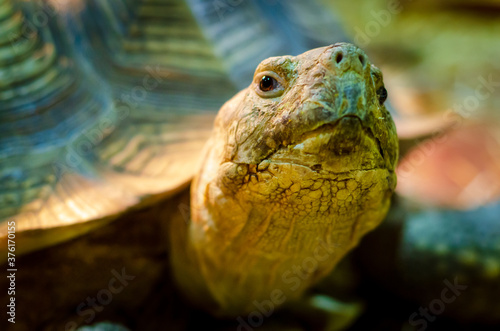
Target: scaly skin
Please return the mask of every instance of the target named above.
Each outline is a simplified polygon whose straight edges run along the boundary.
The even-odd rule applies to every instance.
[[[202,166],[191,187],[191,223],[173,222],[170,231],[174,276],[187,297],[195,303],[217,315],[234,316],[255,310],[254,302],[270,299],[277,305],[299,298],[305,290],[329,273],[340,259],[355,246],[363,235],[377,226],[385,217],[396,182],[394,171],[398,148],[395,127],[390,115],[383,105],[385,91],[380,71],[370,64],[364,52],[351,44],[337,44],[315,49],[295,57],[286,56],[267,59],[258,66],[252,84],[224,105],[217,116],[213,134],[206,146]],[[264,92],[259,87],[263,75],[274,77],[277,83],[272,91]]]

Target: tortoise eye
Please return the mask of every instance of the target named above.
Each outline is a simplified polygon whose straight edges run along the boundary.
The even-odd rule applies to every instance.
[[[270,91],[274,89],[278,86],[278,82],[274,78],[264,75],[266,76],[262,76],[261,81],[260,79],[259,87],[261,91],[266,92]]]
[[[377,93],[378,99],[381,106],[386,100],[388,95],[387,93],[387,90],[383,86],[379,88],[376,93]]]
[[[265,98],[273,98],[281,96],[284,93],[286,81],[283,80],[279,75],[272,71],[259,72],[255,77],[254,86],[256,92],[260,97]]]

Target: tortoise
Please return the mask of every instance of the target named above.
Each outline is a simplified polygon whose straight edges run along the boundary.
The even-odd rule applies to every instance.
[[[11,247],[7,262],[13,273],[19,263],[27,268],[17,274],[18,287],[30,283],[30,292],[17,290],[17,300],[41,307],[34,312],[26,305],[18,305],[17,328],[76,328],[79,322],[90,323],[111,301],[119,308],[125,301],[127,309],[139,309],[162,278],[170,275],[165,236],[160,234],[162,223],[177,223],[172,211],[182,216],[175,199],[164,200],[185,189],[194,172],[198,153],[211,130],[213,115],[209,112],[235,91],[223,67],[184,3],[177,1],[153,4],[88,3],[80,13],[68,9],[67,16],[60,16],[54,8],[29,4],[5,2],[1,8],[6,26],[4,44],[5,61],[2,73],[6,80],[2,104],[9,124],[2,136],[2,182],[6,191],[3,208],[5,241],[15,238],[19,245]],[[365,135],[353,105],[346,108],[345,124],[335,130],[333,106],[331,111],[316,107],[317,118],[292,119],[301,115],[291,111],[276,118],[276,128],[253,128],[256,139],[263,139],[262,130],[269,131],[268,138],[241,147],[239,165],[220,178],[225,181],[234,170],[235,185],[244,169],[255,174],[244,180],[251,184],[260,176],[271,176],[269,181],[282,196],[293,190],[294,200],[312,199],[319,191],[308,196],[296,184],[292,189],[285,183],[306,176],[335,184],[337,179],[327,176],[332,169],[345,173],[338,187],[332,186],[346,201],[341,213],[346,214],[348,204],[358,208],[359,220],[352,227],[352,236],[348,236],[350,217],[345,216],[343,247],[321,264],[321,270],[298,290],[286,295],[297,297],[311,283],[325,274],[363,234],[381,221],[389,206],[389,196],[395,185],[394,168],[397,152],[394,128],[386,110],[373,104],[384,90],[379,70],[371,67],[365,55],[352,45],[339,45],[303,55],[303,59],[336,57],[329,71],[318,66],[315,75],[328,73],[332,84],[335,69],[340,77],[343,71],[354,84],[339,85],[338,93],[353,97],[373,108],[363,119],[374,123]],[[325,163],[320,159],[309,158],[316,168],[307,175],[304,167],[284,168],[276,160],[264,170],[264,159],[270,157],[272,140],[275,158],[287,157],[287,149],[296,143],[295,157],[302,158],[298,140],[310,145],[319,134],[328,146],[348,134],[359,146],[343,142],[339,154],[345,165]],[[252,94],[254,101],[269,100],[272,93],[293,87],[291,79],[302,58],[287,57],[267,63],[269,70],[289,70],[289,77],[269,73],[264,77],[275,87],[265,95]],[[250,307],[232,307],[230,302],[220,302],[220,314],[232,315],[247,312]],[[91,26],[89,16],[95,16],[99,25],[100,15],[112,22],[113,32],[102,33],[103,26]],[[349,156],[359,149],[375,155],[361,165]],[[244,134],[233,120],[217,134],[231,132],[240,139]],[[182,250],[173,254],[172,266],[179,271],[188,260],[179,262]],[[328,203],[317,201],[309,207],[327,214]],[[292,93],[288,103],[301,103],[309,96]],[[182,225],[173,229],[172,244],[183,236]],[[237,54],[226,58],[238,64],[248,59]],[[302,247],[294,244],[283,248],[282,256]],[[65,282],[73,278],[73,284],[54,288],[55,279]],[[175,25],[163,24],[173,11],[177,19]],[[364,170],[352,177],[347,173],[353,165]],[[258,51],[274,44],[274,38],[259,44]],[[352,56],[358,62],[351,78],[349,66]],[[309,125],[291,130],[293,123],[300,124],[300,120],[309,121]],[[100,248],[95,236],[110,235]],[[78,236],[67,247],[52,246]],[[43,293],[49,287],[52,295],[34,297],[30,293]],[[256,300],[268,292],[269,285],[257,292]],[[329,249],[333,238],[325,236],[322,242]],[[46,25],[40,23],[40,14],[51,18]],[[350,88],[366,81],[370,88]],[[361,207],[375,211],[362,217]],[[106,47],[123,51],[115,53],[101,51]],[[224,290],[227,296],[231,283],[227,278]],[[291,266],[299,255],[279,268]],[[310,227],[320,236],[325,229]],[[129,294],[118,296],[126,285]],[[303,242],[304,249],[317,244]],[[88,295],[94,291],[98,304]],[[363,204],[352,203],[355,199],[364,199]],[[103,248],[109,244],[123,249]],[[29,278],[36,273],[38,280],[34,282]],[[111,313],[109,307],[99,318]],[[332,103],[331,98],[316,102]],[[297,84],[296,93],[304,90]],[[240,247],[239,253],[250,252]],[[25,259],[19,256],[32,252]],[[255,44],[248,48],[255,52]]]
[[[16,274],[21,284],[30,284],[35,294],[51,288],[51,296],[33,298],[19,289],[22,300],[34,300],[40,311],[29,311],[19,303],[18,327],[51,329],[63,326],[68,329],[121,312],[124,323],[147,330],[149,317],[164,313],[146,310],[144,302],[179,295],[170,286],[170,273],[192,304],[219,316],[251,317],[257,303],[298,297],[313,283],[326,275],[347,251],[357,244],[360,237],[381,222],[389,207],[389,199],[396,184],[394,169],[398,152],[394,126],[383,104],[387,96],[380,71],[370,64],[365,54],[353,45],[337,44],[293,57],[280,57],[261,62],[251,86],[226,103],[215,122],[215,129],[202,156],[203,165],[192,186],[191,206],[186,188],[195,170],[198,153],[210,134],[213,115],[198,110],[213,108],[235,92],[220,63],[183,2],[171,2],[163,4],[122,5],[115,3],[89,3],[83,12],[68,16],[77,23],[70,24],[57,18],[32,38],[17,34],[15,49],[26,51],[7,59],[4,63],[23,63],[25,76],[5,70],[9,85],[6,95],[9,119],[15,126],[2,135],[2,176],[10,209],[1,209],[10,218],[3,223],[7,234],[12,219],[16,221],[16,236],[20,242],[15,254],[33,252],[20,260],[23,269]],[[295,222],[294,233],[284,226],[288,217],[307,219],[307,213],[314,209],[348,216],[354,210],[359,220],[345,219],[345,228],[327,229],[329,223],[310,225]],[[296,262],[317,262],[311,277],[286,279],[299,284],[280,294],[276,276],[291,270]],[[174,43],[163,45],[162,33],[197,41],[176,56],[159,56],[150,50],[169,50],[182,48]],[[33,17],[37,10],[13,11],[10,2],[3,2],[3,12],[11,29],[20,29],[22,16]],[[170,16],[173,7],[192,29],[159,28],[158,19]],[[320,177],[331,174],[329,191],[339,199],[318,199],[312,189]],[[104,27],[91,25],[86,14],[112,18],[113,33],[102,33]],[[271,201],[288,200],[290,209],[278,208],[277,218],[262,218]],[[320,247],[330,254],[325,261],[307,259]],[[26,114],[53,138],[35,134],[41,129],[25,122]],[[123,32],[123,23],[127,22],[127,38],[118,46],[115,34]],[[95,51],[108,47],[125,51],[115,54]],[[71,284],[55,288],[54,284],[70,280]],[[169,235],[171,247],[167,249],[164,242]],[[224,163],[220,160],[235,160],[239,164]],[[338,203],[334,209],[322,202]],[[43,113],[43,121],[37,121],[37,114]],[[52,194],[43,187],[54,186]],[[158,61],[164,66],[147,66]],[[225,224],[225,218],[238,224]],[[78,236],[71,241],[48,247]],[[61,25],[71,33],[62,33]],[[201,255],[203,263],[194,263]],[[153,18],[149,25],[144,18]]]

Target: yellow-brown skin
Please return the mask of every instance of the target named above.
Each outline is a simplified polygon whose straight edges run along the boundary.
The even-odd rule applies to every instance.
[[[276,305],[298,299],[306,289],[328,274],[342,257],[355,246],[363,235],[377,226],[385,217],[396,182],[394,171],[398,148],[395,126],[389,113],[383,105],[383,83],[380,71],[370,64],[364,52],[352,45],[342,43],[312,50],[298,56],[284,56],[267,59],[258,66],[252,84],[225,104],[216,118],[214,132],[205,149],[202,166],[191,187],[191,223],[173,222],[170,228],[173,270],[177,281],[189,300],[217,315],[233,316],[248,313],[256,309],[254,302],[272,299]],[[259,86],[263,75],[274,77],[277,83],[271,91],[263,92]]]

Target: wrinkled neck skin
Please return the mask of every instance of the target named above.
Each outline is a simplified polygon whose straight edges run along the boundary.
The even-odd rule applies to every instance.
[[[377,97],[377,89],[382,85],[380,71],[369,64],[363,52],[348,43],[313,50],[296,57],[280,57],[266,60],[257,69],[254,83],[225,104],[218,114],[213,134],[205,148],[202,167],[193,182],[191,190],[191,223],[172,225],[172,260],[175,277],[188,298],[216,315],[235,316],[257,310],[256,304],[268,299],[276,306],[298,299],[303,292],[329,273],[343,256],[358,243],[363,235],[377,226],[386,215],[396,180],[394,169],[397,157],[397,140],[392,119]],[[271,70],[283,79],[284,93],[278,97],[264,98],[257,93],[259,74]],[[345,62],[338,61],[340,51]]]

